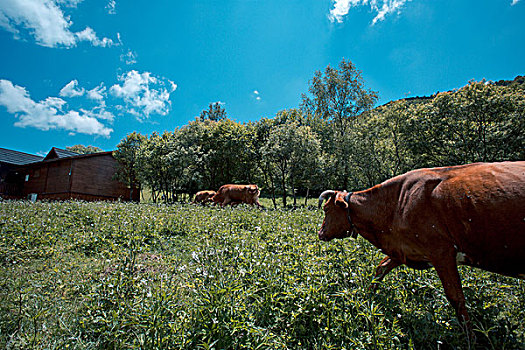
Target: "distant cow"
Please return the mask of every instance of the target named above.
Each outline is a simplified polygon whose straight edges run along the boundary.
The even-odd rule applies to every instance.
[[[377,267],[376,278],[380,280],[393,269],[402,264],[417,269],[435,268],[442,283],[448,300],[455,309],[458,319],[465,322],[470,330],[470,323],[457,265],[462,264],[517,278],[525,278],[525,161],[518,162],[482,163],[450,167],[415,170],[393,178],[366,190],[357,192],[324,191],[319,198],[319,205],[328,198],[324,207],[325,217],[318,235],[321,240],[328,241],[334,238],[356,237],[360,234],[387,255]]]
[[[228,184],[220,187],[216,194],[211,199],[214,203],[218,203],[223,207],[228,204],[233,205],[241,203],[251,204],[252,205],[254,204],[261,208],[261,206],[258,200],[260,193],[260,191],[257,185],[249,184],[251,185],[244,185]]]
[[[192,203],[193,204],[202,203],[200,204],[205,204],[209,202],[211,202],[211,198],[217,193],[215,191],[207,190],[205,191],[201,191],[197,192]]]

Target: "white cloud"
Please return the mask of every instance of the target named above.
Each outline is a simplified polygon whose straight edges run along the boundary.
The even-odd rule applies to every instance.
[[[100,85],[92,89],[87,91],[87,95],[90,99],[98,101],[103,102],[106,95],[106,88],[102,82]]]
[[[55,0],[56,3],[59,4],[69,7],[78,7],[76,6],[84,0]]]
[[[334,3],[334,8],[330,11],[330,15],[329,17],[332,22],[336,21],[340,23],[341,23],[344,16],[348,14],[349,11],[351,6],[356,6],[358,5],[360,1],[342,0],[335,0]]]
[[[520,0],[512,0],[511,5],[512,6],[516,5]]]
[[[108,47],[113,45],[114,44],[112,40],[107,38],[99,39],[94,31],[94,30],[89,27],[88,27],[82,31],[75,33],[76,38],[80,41],[86,41],[91,42],[91,44],[95,46]]]
[[[133,51],[129,50],[128,51],[126,54],[122,54],[120,57],[120,60],[125,63],[129,65],[135,64],[137,62],[136,59],[136,55]]]
[[[61,129],[76,133],[81,133],[93,135],[109,136],[113,130],[103,125],[96,117],[96,112],[89,112],[81,111],[82,113],[73,110],[67,111],[61,111],[66,102],[59,98],[51,97],[39,102],[32,100],[25,88],[15,85],[10,81],[1,79],[0,82],[0,104],[6,107],[8,112],[15,115],[16,121],[14,125],[20,127],[34,127],[38,129],[46,131],[52,129]],[[98,116],[102,119],[109,120],[109,116],[98,111]]]
[[[257,101],[260,101],[261,99],[261,98],[260,94],[258,90],[254,90],[253,93],[254,96]]]
[[[73,80],[67,84],[60,90],[59,95],[59,96],[66,97],[76,97],[84,95],[86,89],[82,88],[78,88],[78,82],[77,80]]]
[[[62,111],[63,106],[66,104],[66,100],[65,102],[63,99],[55,97],[47,97],[43,102],[44,105],[49,107],[51,108],[55,108],[60,111]]]
[[[99,39],[93,29],[88,27],[79,32],[73,32],[69,29],[73,22],[63,12],[59,6],[74,7],[83,0],[0,0],[0,27],[14,34],[15,39],[21,39],[21,31],[35,38],[37,44],[48,47],[71,47],[76,46],[78,42],[87,41],[96,46],[100,46],[104,47],[114,45],[114,43],[111,39],[105,38]]]
[[[105,8],[108,10],[108,14],[116,14],[116,1],[114,0],[110,0],[106,6]]]
[[[97,119],[104,120],[106,120],[112,123],[114,119],[114,115],[103,107],[98,107],[91,110],[87,110],[81,109],[79,110],[87,116]]]
[[[169,80],[165,81],[157,78],[148,72],[140,73],[134,70],[120,76],[118,79],[124,83],[121,85],[115,84],[110,89],[111,94],[118,98],[122,98],[126,104],[126,112],[139,117],[143,115],[147,118],[151,114],[166,115],[169,111],[171,104],[169,100],[171,94],[178,86]]]
[[[408,0],[334,0],[334,8],[330,12],[329,18],[333,22],[341,23],[352,7],[363,6],[369,6],[376,15],[372,21],[372,25],[383,20],[389,14],[395,12],[400,12],[402,7]]]

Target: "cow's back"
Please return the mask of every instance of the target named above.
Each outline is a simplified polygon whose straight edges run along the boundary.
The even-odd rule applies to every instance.
[[[222,200],[228,198],[233,201],[245,201],[250,198],[248,191],[251,187],[256,185],[244,185],[232,184],[228,184],[220,187],[221,188],[217,191],[217,195],[221,195],[220,196]]]
[[[441,221],[439,227],[454,243],[459,254],[459,262],[497,272],[514,276],[525,273],[525,162],[504,162],[500,163],[479,163],[463,166],[431,169],[439,180],[434,183],[430,194],[429,213],[433,218]]]

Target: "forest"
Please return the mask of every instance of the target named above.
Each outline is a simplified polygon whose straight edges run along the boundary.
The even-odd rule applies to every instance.
[[[519,76],[513,81],[471,81],[459,89],[437,93],[431,96],[401,99],[374,108],[379,95],[366,87],[362,74],[351,61],[342,60],[339,65],[315,73],[297,108],[283,110],[270,118],[264,117],[254,122],[240,123],[228,118],[225,108],[219,103],[213,103],[194,120],[172,131],[144,135],[136,132],[128,134],[119,144],[114,154],[120,165],[117,175],[119,179],[149,193],[153,202],[172,202],[201,190],[216,190],[225,183],[257,183],[262,189],[261,197],[271,198],[274,207],[306,205],[308,198],[326,189],[360,190],[416,168],[446,166],[477,162],[487,162],[525,159],[525,86],[523,77]]]

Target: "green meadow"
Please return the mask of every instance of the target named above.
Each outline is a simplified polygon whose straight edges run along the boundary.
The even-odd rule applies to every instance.
[[[234,208],[203,207],[186,204],[162,205],[148,204],[64,202],[58,203],[0,202],[0,348],[12,349],[525,349],[525,281],[464,267],[459,268],[476,336],[474,344],[469,342],[444,294],[435,270],[418,271],[402,267],[389,274],[374,293],[369,290],[373,274],[382,254],[362,238],[322,242],[316,236],[324,215],[314,207],[295,209],[258,209],[242,205]]]

